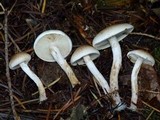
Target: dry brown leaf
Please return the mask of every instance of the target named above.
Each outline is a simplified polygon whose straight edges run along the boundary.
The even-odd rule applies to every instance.
[[[156,72],[152,66],[147,65],[143,65],[141,68],[139,76],[139,91],[141,91],[140,94],[141,92],[142,99],[150,100],[155,97],[157,97],[157,94],[159,97],[160,86],[158,82],[158,77]]]

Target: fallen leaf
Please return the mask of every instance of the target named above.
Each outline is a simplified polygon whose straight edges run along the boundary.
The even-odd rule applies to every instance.
[[[157,94],[159,97],[160,86],[158,82],[158,77],[156,72],[152,66],[148,65],[142,65],[139,75],[139,91],[141,91],[141,93],[140,93],[142,97],[142,99],[150,100],[155,97],[157,97]]]

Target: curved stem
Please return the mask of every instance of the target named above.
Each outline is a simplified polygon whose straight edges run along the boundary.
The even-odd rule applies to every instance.
[[[131,85],[132,93],[131,102],[130,109],[134,110],[135,112],[137,108],[136,106],[138,98],[138,74],[143,61],[143,59],[142,58],[138,58],[137,61],[136,61],[132,71],[131,78]]]
[[[64,71],[68,77],[71,83],[72,87],[76,86],[74,85],[80,84],[80,83],[75,75],[73,71],[69,65],[66,61],[61,54],[59,50],[56,46],[54,46],[54,45],[50,47],[51,53],[53,57],[60,66]]]
[[[120,97],[118,92],[119,88],[118,83],[118,75],[121,67],[122,61],[122,55],[120,46],[119,42],[118,42],[116,37],[111,37],[109,40],[111,46],[113,57],[113,61],[110,74],[110,86],[112,93],[113,91],[112,95],[113,99],[114,100],[116,105],[121,104],[121,102]]]
[[[92,61],[89,56],[87,56],[83,57],[83,58],[88,68],[93,75],[96,79],[102,88],[105,94],[110,93],[110,88],[107,82],[103,76],[96,67],[94,63]]]
[[[31,70],[26,63],[21,63],[20,66],[25,73],[35,82],[38,88],[40,96],[39,94],[39,97],[40,101],[43,101],[47,99],[44,87],[41,81],[37,75],[33,72]]]

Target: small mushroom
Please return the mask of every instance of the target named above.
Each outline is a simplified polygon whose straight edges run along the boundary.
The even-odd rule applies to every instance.
[[[123,24],[119,24],[108,27],[103,30],[97,34],[95,38],[94,37],[92,45],[97,49],[100,50],[107,48],[111,46],[112,51],[113,55],[113,61],[110,74],[110,86],[113,98],[114,100],[115,98],[115,105],[118,106],[116,110],[116,111],[120,111],[124,109],[126,107],[123,105],[121,105],[121,102],[120,97],[118,92],[119,88],[118,83],[118,75],[121,67],[122,61],[122,55],[120,46],[119,41],[120,41],[128,35],[134,28],[132,25],[125,23]]]
[[[12,57],[9,63],[9,68],[13,70],[17,69],[17,68],[21,67],[22,70],[35,82],[38,88],[39,92],[39,98],[40,102],[45,100],[47,99],[45,90],[43,85],[41,81],[38,76],[34,73],[32,71],[28,66],[29,65],[27,65],[30,60],[31,60],[31,56],[27,53],[23,52],[19,52],[21,53],[18,53],[13,56]]]
[[[132,93],[131,102],[129,109],[134,110],[132,111],[136,111],[137,110],[137,106],[136,106],[138,98],[138,75],[140,68],[142,64],[147,64],[153,66],[155,64],[155,60],[154,59],[150,54],[145,51],[141,50],[135,50],[128,52],[127,56],[133,64],[134,63],[135,63],[132,71],[131,78],[131,89]]]
[[[67,62],[64,58],[68,56],[71,51],[72,47],[72,43],[70,38],[63,32],[59,30],[49,30],[40,34],[36,39],[34,43],[34,50],[37,56],[41,59],[48,62],[54,62],[56,61],[64,71],[68,77],[73,87],[78,84],[80,84],[80,83],[76,77],[73,71]]]
[[[74,51],[74,52],[71,57],[71,60],[70,61],[73,66],[79,65],[83,65],[85,64],[96,79],[97,80],[99,84],[102,88],[105,94],[110,93],[110,89],[108,84],[104,77],[102,75],[96,67],[94,63],[93,64],[93,60],[94,60],[98,57],[99,57],[100,54],[99,51],[91,46],[87,45],[83,45],[79,47]]]

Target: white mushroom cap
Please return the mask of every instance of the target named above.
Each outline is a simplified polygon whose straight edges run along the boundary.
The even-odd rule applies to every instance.
[[[153,66],[155,63],[155,61],[153,57],[148,53],[142,50],[134,50],[129,52],[128,52],[127,56],[133,64],[134,63],[135,63],[138,58],[144,59],[143,60],[143,64],[147,64]]]
[[[43,60],[49,62],[53,62],[55,61],[52,55],[51,56],[50,47],[51,45],[55,45],[59,50],[64,58],[71,52],[72,48],[72,43],[70,38],[63,32],[59,30],[50,30],[46,31],[40,34],[36,39],[34,45],[34,50],[37,56]]]
[[[121,24],[113,25],[109,27],[108,27],[97,34],[95,38],[94,37],[93,42],[92,44],[95,48],[99,50],[104,49],[110,47],[110,43],[109,43],[108,39],[110,39],[110,38],[115,36],[118,41],[119,41],[126,37],[134,28],[132,25],[125,23]]]
[[[31,60],[31,56],[27,53],[23,52],[19,52],[21,53],[18,53],[13,56],[12,57],[9,63],[9,68],[13,70],[14,70],[20,67],[19,65],[20,63],[24,63],[29,64],[27,63]]]
[[[83,61],[83,57],[88,55],[89,57],[90,55],[90,59],[93,60],[100,56],[100,52],[96,49],[91,46],[87,45],[82,45],[84,46],[80,46],[80,47],[76,49],[71,58],[71,61],[70,61],[73,66],[74,64],[74,66],[78,64],[78,65],[82,65],[85,64],[84,59]]]

